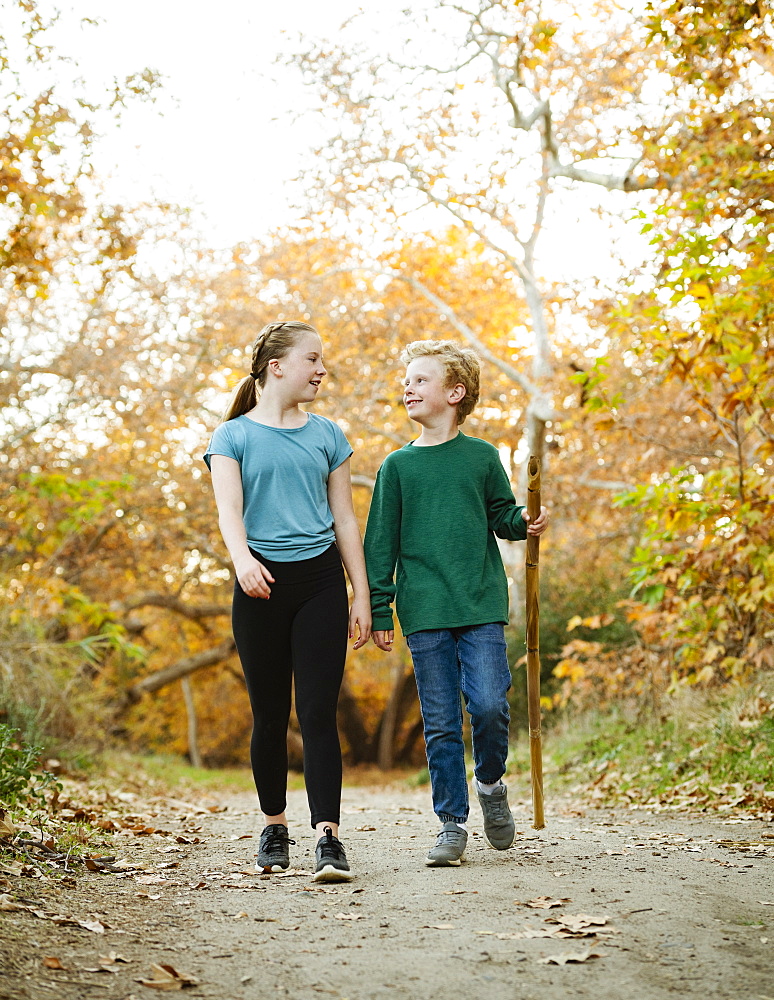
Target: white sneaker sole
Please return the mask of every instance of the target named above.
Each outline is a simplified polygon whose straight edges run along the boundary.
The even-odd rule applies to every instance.
[[[504,851],[510,849],[515,842],[515,838],[516,834],[514,829],[514,835],[509,844],[506,846],[499,847],[492,843],[484,831],[484,839],[487,845],[491,848],[498,851]]]
[[[329,864],[324,866],[321,870],[314,873],[313,877],[313,881],[328,882],[349,882],[355,877],[351,871],[344,871]]]
[[[467,859],[464,852],[458,860],[446,860],[448,861],[437,860],[426,857],[425,862],[426,866],[433,867],[456,867],[460,866],[462,862]]]

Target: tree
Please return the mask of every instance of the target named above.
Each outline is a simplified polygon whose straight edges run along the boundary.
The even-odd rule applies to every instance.
[[[632,561],[636,596],[630,611],[644,643],[656,653],[667,676],[695,684],[743,678],[774,663],[771,644],[774,604],[774,540],[770,516],[774,459],[773,236],[771,109],[774,86],[771,16],[759,4],[725,3],[711,6],[668,3],[650,5],[650,30],[665,41],[665,63],[688,110],[681,126],[659,136],[646,136],[651,154],[660,169],[682,179],[655,212],[642,216],[654,248],[654,262],[640,290],[622,301],[611,322],[645,387],[665,386],[683,398],[671,435],[673,462],[620,499],[644,516],[644,529]],[[623,432],[632,415],[627,399],[610,407],[592,390],[609,426]],[[696,429],[707,439],[702,451],[694,447]]]
[[[410,214],[430,210],[471,232],[510,270],[514,296],[523,299],[528,317],[531,375],[510,365],[504,347],[513,330],[503,328],[494,351],[484,350],[484,357],[527,391],[527,450],[542,457],[547,422],[558,417],[552,398],[561,388],[550,380],[557,358],[550,342],[554,319],[546,303],[546,282],[539,269],[538,242],[546,225],[560,225],[569,183],[625,192],[645,191],[673,183],[669,175],[647,168],[637,118],[663,124],[663,111],[647,106],[644,89],[655,82],[648,63],[652,56],[641,23],[605,0],[594,4],[583,20],[576,16],[575,5],[482,0],[470,7],[445,1],[407,12],[400,53],[381,57],[354,47],[346,37],[335,45],[313,45],[294,57],[308,84],[319,92],[321,109],[334,124],[333,135],[317,151],[305,176],[322,216],[358,223],[366,212],[375,217],[379,237]],[[477,323],[461,323],[438,289],[405,270],[391,275],[428,300],[458,335],[480,349]],[[428,65],[427,51],[437,52],[434,65]]]

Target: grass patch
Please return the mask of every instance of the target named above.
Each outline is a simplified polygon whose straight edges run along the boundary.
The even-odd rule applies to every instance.
[[[545,773],[552,786],[591,793],[593,800],[656,803],[670,802],[703,808],[745,807],[774,810],[774,782],[770,765],[774,751],[774,685],[769,677],[767,683],[709,691],[681,690],[665,702],[659,717],[643,718],[634,706],[619,706],[605,713],[569,714],[544,734]],[[512,753],[511,765],[515,771],[529,770],[528,742],[522,739]]]

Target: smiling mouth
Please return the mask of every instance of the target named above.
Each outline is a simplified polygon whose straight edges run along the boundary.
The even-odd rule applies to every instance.
[[[321,380],[310,380],[310,384],[316,387],[318,389],[321,383]]]

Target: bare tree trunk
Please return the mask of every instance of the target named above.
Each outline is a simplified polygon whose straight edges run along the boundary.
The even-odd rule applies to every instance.
[[[394,767],[398,750],[396,745],[398,732],[407,708],[407,700],[410,705],[412,699],[407,697],[407,692],[411,692],[410,683],[413,679],[413,667],[401,658],[393,671],[392,685],[389,698],[383,713],[378,732],[377,766],[382,770],[388,770]]]
[[[372,742],[369,738],[359,707],[346,682],[343,682],[341,688],[338,705],[338,720],[341,730],[348,742],[352,764],[362,763],[372,759]]]
[[[187,714],[187,733],[189,757],[192,765],[198,768],[202,768],[202,760],[198,744],[198,724],[190,677],[186,675],[182,678],[181,683]]]
[[[423,733],[423,721],[421,716],[410,728],[401,746],[396,754],[396,761],[402,763],[406,763],[410,761],[416,743]]]

